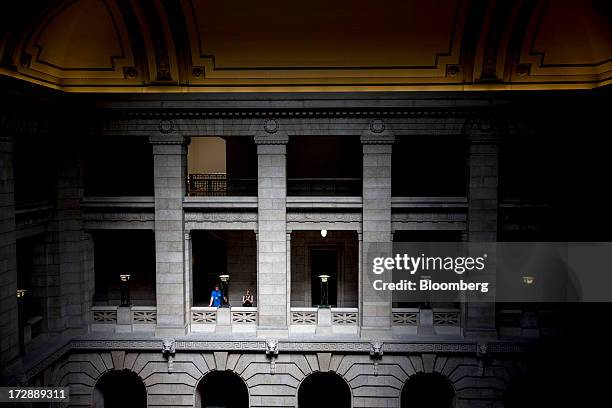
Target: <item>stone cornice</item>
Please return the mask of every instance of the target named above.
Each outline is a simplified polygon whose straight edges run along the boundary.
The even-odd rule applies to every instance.
[[[106,351],[117,350],[161,353],[162,338],[123,339],[119,338],[115,339],[110,338],[86,338],[74,339],[64,344],[25,370],[25,376],[30,379],[37,375],[63,357],[74,351]],[[479,349],[482,345],[476,342],[465,341],[425,342],[393,341],[384,341],[384,354],[428,353],[478,355]],[[210,352],[219,351],[251,353],[266,353],[266,341],[257,339],[249,340],[193,340],[186,338],[177,338],[174,343],[176,353],[188,352]],[[279,353],[312,353],[321,352],[369,354],[371,350],[371,342],[366,340],[346,341],[302,341],[278,340],[278,347]],[[531,348],[530,343],[516,342],[493,342],[485,344],[489,355],[496,355],[522,353],[528,352]]]

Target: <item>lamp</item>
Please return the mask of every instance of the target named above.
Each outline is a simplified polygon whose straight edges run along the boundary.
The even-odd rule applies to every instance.
[[[535,279],[535,277],[533,276],[523,276],[522,279],[523,283],[527,285],[530,285],[534,283]]]
[[[229,285],[230,275],[228,274],[220,274],[219,277],[222,283],[222,287],[223,297],[228,300],[224,304],[222,298],[222,306],[220,307],[230,307],[229,296]]]
[[[130,274],[120,274],[119,277],[120,277],[121,285],[121,301],[120,306],[125,307],[125,306],[129,306],[131,305],[130,294],[130,288],[129,283],[131,276]]]
[[[18,299],[22,299],[25,295],[27,291],[26,289],[17,289],[16,294],[16,295]]]
[[[322,229],[320,232],[322,237],[325,238],[327,235],[327,231],[326,229]]]
[[[320,307],[325,308],[329,307],[328,292],[328,287],[329,283],[330,275],[323,274],[318,276],[321,282],[321,294]]]

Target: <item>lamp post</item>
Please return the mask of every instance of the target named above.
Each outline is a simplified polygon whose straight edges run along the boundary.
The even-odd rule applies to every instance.
[[[129,283],[131,276],[130,274],[123,274],[119,275],[121,282],[121,302],[120,306],[129,306],[131,305],[130,294],[130,288]]]
[[[25,351],[24,330],[25,322],[24,309],[24,305],[25,297],[27,290],[25,289],[17,289],[16,294],[17,299],[18,303],[18,328],[19,334],[18,332],[19,351],[22,356]]]
[[[328,293],[328,284],[330,277],[330,275],[323,274],[318,276],[321,282],[321,298],[319,307],[324,308],[328,308],[329,306]]]
[[[231,306],[229,300],[229,283],[230,275],[228,274],[220,274],[219,277],[222,283],[222,287],[223,297],[227,299],[228,300],[224,303],[222,298],[222,306],[220,307],[229,307]]]

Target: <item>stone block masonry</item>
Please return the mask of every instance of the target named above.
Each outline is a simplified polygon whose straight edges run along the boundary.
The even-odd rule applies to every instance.
[[[6,362],[17,356],[18,352],[18,323],[17,315],[18,311],[16,295],[17,286],[15,216],[14,189],[13,156],[14,139],[0,133],[0,222],[2,226],[0,234],[0,366],[4,366]]]
[[[254,139],[257,145],[258,165],[258,219],[257,252],[258,256],[257,279],[258,314],[259,316],[258,329],[262,331],[286,333],[288,316],[289,293],[286,289],[288,280],[287,256],[286,197],[287,193],[286,182],[286,145],[289,137],[276,133],[256,135]]]
[[[183,198],[185,194],[186,159],[188,140],[177,134],[161,134],[150,137],[150,142],[153,146],[154,164],[155,247],[156,259],[156,288],[157,322],[156,335],[185,335],[187,322],[186,318],[185,277],[184,271],[185,263],[185,237],[183,203]]]
[[[363,147],[363,188],[362,261],[361,298],[360,305],[362,334],[370,333],[376,336],[386,336],[391,327],[391,294],[387,292],[382,293],[374,291],[367,276],[370,272],[367,266],[366,253],[371,246],[390,254],[392,250],[391,221],[391,168],[392,146],[395,139],[392,133],[380,119],[374,119],[367,130],[362,133],[361,140]]]

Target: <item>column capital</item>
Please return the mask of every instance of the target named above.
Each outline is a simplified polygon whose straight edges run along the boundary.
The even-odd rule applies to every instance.
[[[374,118],[368,122],[368,127],[362,131],[361,136],[361,144],[374,144],[378,145],[383,144],[393,144],[395,140],[394,134],[386,122],[382,119],[378,118]]]
[[[278,133],[270,134],[260,133],[262,134],[256,134],[253,139],[256,145],[285,145],[289,142],[289,137],[285,134]]]
[[[177,133],[172,133],[170,134],[164,134],[154,135],[149,137],[149,143],[153,145],[179,145],[188,146],[190,142],[190,138]]]
[[[468,142],[471,144],[499,144],[502,125],[499,120],[489,117],[481,117],[479,118],[473,118],[467,119],[463,127],[463,133],[467,135]]]

